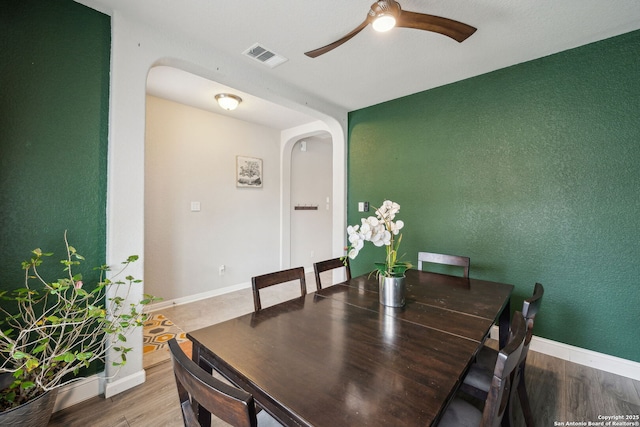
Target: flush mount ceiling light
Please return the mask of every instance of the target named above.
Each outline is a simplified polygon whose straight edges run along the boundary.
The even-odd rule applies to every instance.
[[[215,95],[215,99],[216,99],[220,107],[226,110],[232,110],[236,109],[242,100],[241,98],[232,94],[223,93]]]
[[[369,16],[373,18],[372,26],[375,31],[382,32],[388,31],[396,25],[396,18],[400,15],[401,9],[400,5],[394,1],[388,1],[382,0],[373,4],[369,12]]]

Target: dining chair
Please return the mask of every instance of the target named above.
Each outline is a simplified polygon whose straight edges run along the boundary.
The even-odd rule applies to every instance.
[[[438,425],[440,427],[497,427],[501,425],[504,417],[511,418],[511,407],[508,403],[514,394],[514,388],[520,379],[517,368],[525,341],[527,328],[525,320],[521,312],[515,311],[511,322],[510,337],[504,348],[499,351],[492,374],[490,386],[482,410],[460,396],[456,395],[447,408]]]
[[[260,294],[260,290],[275,285],[288,282],[299,279],[300,285],[301,296],[307,295],[304,268],[302,267],[298,267],[253,277],[251,278],[254,300],[254,309],[256,312],[262,309]]]
[[[525,341],[518,366],[519,375],[520,379],[517,390],[519,399],[523,413],[526,426],[531,427],[535,425],[526,387],[525,382],[525,369],[527,356],[532,336],[535,318],[539,310],[544,292],[544,288],[542,284],[536,283],[534,287],[533,295],[523,302],[522,312],[526,322],[527,329]],[[472,365],[460,388],[465,393],[479,399],[485,399],[490,387],[492,366],[494,365],[498,356],[498,351],[485,345],[478,353],[476,360]]]
[[[175,338],[168,341],[184,424],[187,427],[193,427],[200,426],[194,410],[195,401],[210,413],[221,420],[236,427],[274,427],[282,425],[264,410],[257,413],[253,396],[248,392],[221,381],[202,369],[183,352]]]
[[[468,278],[469,276],[470,262],[470,258],[462,256],[441,254],[428,252],[418,252],[418,270],[422,270],[423,266],[423,262],[463,267],[463,277]]]
[[[351,275],[349,261],[349,257],[340,257],[315,263],[314,264],[314,268],[317,290],[321,290],[322,286],[320,274],[323,272],[340,268],[345,268],[346,280],[351,280]]]

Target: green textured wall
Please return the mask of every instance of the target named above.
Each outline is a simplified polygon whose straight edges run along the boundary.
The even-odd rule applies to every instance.
[[[535,334],[553,340],[640,362],[639,308],[640,210],[640,35],[638,31],[350,113],[349,120],[348,191],[348,224],[359,223],[357,201],[368,201],[375,206],[387,197],[401,204],[400,218],[406,222],[402,248],[408,260],[416,263],[419,250],[465,255],[471,257],[471,277],[508,282],[517,286],[512,306],[518,308],[537,280],[545,285],[546,291]],[[355,274],[369,270],[373,261],[383,258],[383,250],[369,246],[354,262]]]
[[[58,260],[64,257],[63,233],[68,230],[70,241],[87,260],[89,278],[96,276],[91,267],[105,263],[106,235],[106,181],[110,52],[110,18],[72,1],[0,0],[0,144],[0,289],[20,287],[23,274],[19,267],[22,260],[29,258],[31,250],[37,247],[56,253],[51,262],[57,274],[47,279],[60,278],[62,273]]]

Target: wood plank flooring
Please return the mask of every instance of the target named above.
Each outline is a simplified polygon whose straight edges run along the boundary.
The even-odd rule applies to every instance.
[[[531,351],[527,360],[526,383],[537,427],[556,426],[569,422],[597,422],[598,416],[617,415],[640,415],[640,382]],[[170,361],[166,361],[147,369],[147,381],[141,385],[107,399],[96,397],[74,406],[55,413],[48,427],[149,427],[154,426],[178,427],[183,425]],[[162,310],[160,311],[183,330],[190,331],[253,311],[253,301],[250,289]],[[265,306],[294,297],[299,290],[294,285],[289,289],[282,289],[276,294],[261,297]],[[519,404],[515,402],[515,427],[524,426]],[[315,279],[310,274],[307,278],[307,288],[309,292],[315,291]],[[227,425],[215,420],[214,427]]]

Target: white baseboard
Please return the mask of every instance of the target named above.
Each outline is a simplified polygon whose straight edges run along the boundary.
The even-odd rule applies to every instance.
[[[171,307],[185,304],[209,298],[218,296],[237,291],[251,288],[251,282],[245,282],[223,288],[184,297],[168,300],[159,301],[159,302],[151,304],[145,307],[145,312],[149,313]],[[304,269],[306,275],[314,275],[314,270],[313,266],[305,266]],[[315,288],[315,277],[310,289],[308,282],[307,284],[307,289],[308,291]]]
[[[530,350],[596,369],[615,374],[640,381],[640,363],[614,356],[609,355],[551,340],[539,337],[533,336],[530,346]],[[491,337],[497,339],[498,335],[498,327],[494,326],[491,333]]]
[[[104,372],[77,381],[60,388],[54,407],[54,412],[58,411],[82,402],[91,398],[102,395],[107,399],[115,395],[145,382],[146,378],[146,372],[142,370],[126,377],[110,383],[105,382]]]
[[[105,398],[109,398],[124,391],[144,383],[146,379],[146,373],[144,369],[126,377],[117,380],[112,382],[108,382],[105,384],[104,395]]]
[[[250,282],[246,282],[231,286],[206,292],[170,300],[164,300],[156,303],[150,304],[145,308],[145,312],[149,313],[171,307],[185,304],[209,298],[218,296],[252,287]]]
[[[640,382],[640,363],[625,359],[597,352],[534,336],[530,346],[531,350],[550,355],[569,361],[636,380]]]
[[[97,374],[72,383],[60,388],[54,408],[54,412],[74,405],[92,397],[98,396],[104,393],[103,379],[102,374]]]

